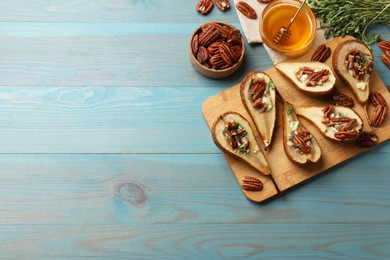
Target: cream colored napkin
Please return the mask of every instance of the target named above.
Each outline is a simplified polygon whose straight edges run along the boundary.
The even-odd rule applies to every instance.
[[[246,38],[249,44],[250,43],[261,43],[262,41],[261,36],[260,38],[259,27],[260,17],[264,8],[268,5],[267,4],[261,3],[256,0],[244,0],[244,2],[248,3],[256,12],[257,14],[257,19],[250,19],[243,15],[240,11],[236,10],[237,15],[244,32]],[[233,0],[234,2],[234,7],[239,1],[243,1],[243,0]]]
[[[256,0],[245,0],[244,2],[248,3],[252,8],[256,10],[257,15],[257,19],[250,19],[245,16],[239,11],[236,8],[236,12],[248,43],[262,43],[262,38],[261,40],[259,29],[260,17],[264,8],[268,5],[267,4],[261,3]],[[271,59],[274,64],[275,64],[286,60],[290,58],[275,51],[274,51],[264,44],[264,46]],[[327,41],[324,36],[324,29],[317,29],[317,33],[312,45],[313,48]],[[234,0],[234,6],[240,1],[244,0]],[[317,21],[317,22],[319,26],[319,22]]]

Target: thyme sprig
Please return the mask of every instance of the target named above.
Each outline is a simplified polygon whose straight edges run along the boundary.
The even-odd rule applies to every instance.
[[[366,31],[372,25],[378,23],[384,24],[390,26],[390,5],[389,0],[309,0],[308,3],[318,18],[320,18],[321,23],[321,27],[326,28],[325,33],[325,37],[328,38],[332,35],[335,37],[339,36],[352,35],[359,36],[365,44],[371,44],[378,41],[381,35],[376,34],[372,35],[368,39]]]

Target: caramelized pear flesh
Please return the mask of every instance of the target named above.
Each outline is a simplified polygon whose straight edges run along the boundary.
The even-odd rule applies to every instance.
[[[310,95],[318,96],[327,94],[331,92],[335,87],[336,79],[334,72],[332,70],[327,64],[319,62],[282,62],[275,65],[276,69],[289,79],[298,89]]]
[[[260,172],[265,175],[270,175],[271,172],[268,163],[255,138],[253,130],[249,122],[240,114],[236,112],[229,111],[219,116],[212,126],[212,137],[214,142],[221,150],[246,163]]]
[[[240,86],[240,94],[242,102],[248,113],[253,121],[258,132],[263,140],[265,150],[271,145],[276,118],[276,98],[275,85],[271,79],[265,72],[255,71],[248,74],[243,80]]]
[[[304,117],[313,123],[320,131],[326,138],[336,141],[343,142],[347,142],[356,140],[360,132],[363,128],[363,122],[359,114],[352,109],[347,107],[329,105],[324,107],[299,107],[295,109],[296,114]]]
[[[374,59],[371,51],[368,46],[357,40],[353,39],[342,42],[335,50],[332,57],[332,63],[336,74],[346,83],[353,93],[354,95],[361,104],[365,104],[369,97],[370,91],[369,82],[370,76],[374,66]]]
[[[283,122],[283,143],[285,152],[288,158],[293,162],[300,164],[305,164],[309,162],[316,162],[320,159],[321,155],[321,148],[318,142],[314,136],[302,125],[295,113],[292,104],[284,101],[282,114]]]

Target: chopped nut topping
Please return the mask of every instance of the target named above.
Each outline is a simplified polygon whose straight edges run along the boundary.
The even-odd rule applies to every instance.
[[[249,148],[250,143],[248,138],[246,129],[239,123],[235,121],[233,122],[226,122],[225,124],[225,128],[223,132],[223,133],[225,137],[232,149],[237,151],[241,154],[244,154],[249,155]]]
[[[358,50],[353,50],[347,57],[345,61],[345,64],[351,76],[357,79],[358,80],[367,81],[370,76],[371,72],[372,72],[374,63],[370,56],[365,54]]]

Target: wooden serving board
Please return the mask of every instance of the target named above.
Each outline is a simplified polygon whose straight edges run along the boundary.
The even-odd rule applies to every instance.
[[[363,152],[368,149],[360,146],[356,143],[338,143],[328,140],[321,134],[317,128],[304,118],[299,117],[301,122],[317,139],[322,149],[322,157],[319,162],[303,166],[292,163],[285,154],[283,146],[281,115],[281,104],[277,101],[277,118],[273,140],[270,148],[264,152],[271,168],[273,181],[270,177],[265,176],[248,166],[241,161],[225,153],[225,157],[235,176],[239,184],[244,176],[251,176],[256,177],[262,180],[264,185],[264,189],[257,192],[242,190],[245,196],[250,200],[257,203],[265,201],[280,194],[285,191],[314,177],[320,173],[342,162]],[[254,125],[241,102],[238,84],[218,94],[207,99],[204,103],[202,109],[204,118],[210,128],[219,115],[227,111],[235,111],[240,113],[248,119],[255,131]],[[279,72],[273,67],[265,72],[271,77],[277,88],[286,101],[292,103],[294,107],[307,106],[323,106],[329,104],[330,100],[330,95],[319,97],[312,97],[300,91],[294,86]],[[381,127],[375,128],[369,126],[362,106],[357,102],[349,88],[338,78],[336,84],[336,90],[349,95],[353,97],[355,102],[353,109],[359,113],[364,122],[364,130],[373,131],[378,135],[379,139],[378,143],[383,142],[390,138],[390,121],[389,116]],[[381,93],[390,105],[390,94],[377,72],[374,69],[370,79],[370,92],[376,91]],[[326,43],[333,51],[340,43],[353,37],[338,37]],[[298,61],[309,61],[315,47],[305,55],[295,60]],[[325,62],[331,66],[331,57]],[[369,111],[372,111],[372,105]]]

